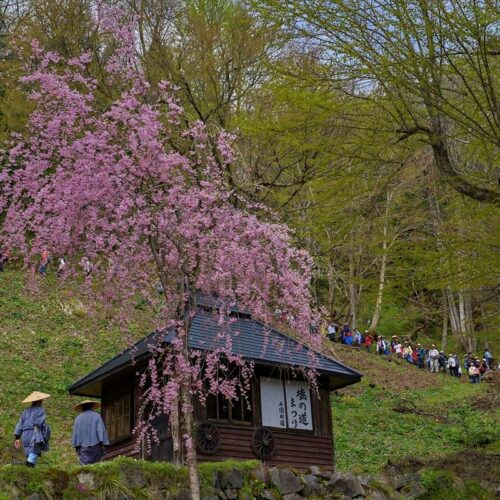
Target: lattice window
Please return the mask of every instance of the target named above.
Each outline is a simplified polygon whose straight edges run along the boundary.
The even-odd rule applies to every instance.
[[[207,413],[207,419],[219,422],[225,422],[243,424],[253,424],[253,414],[249,406],[249,401],[252,405],[252,391],[250,390],[246,393],[246,398],[240,396],[238,399],[230,401],[221,394],[208,396],[206,405]]]
[[[132,427],[131,422],[132,411],[131,396],[130,392],[116,396],[112,395],[108,398],[104,414],[104,418],[106,427],[110,441],[115,441],[127,438],[131,436]]]

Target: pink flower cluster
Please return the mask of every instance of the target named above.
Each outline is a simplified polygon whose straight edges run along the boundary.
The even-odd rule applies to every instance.
[[[124,316],[139,294],[152,302],[160,300],[154,286],[161,280],[163,295],[161,326],[176,329],[177,335],[170,352],[156,352],[144,382],[145,404],[170,414],[181,384],[188,378],[193,392],[203,401],[206,394],[219,392],[232,399],[247,389],[252,367],[230,354],[230,337],[226,348],[209,353],[187,353],[185,340],[191,318],[178,313],[187,309],[192,316],[196,292],[217,296],[229,307],[237,302],[263,322],[273,323],[275,309],[285,311],[300,342],[314,342],[309,287],[312,263],[308,253],[294,248],[287,226],[259,219],[251,206],[240,199],[236,208],[233,195],[224,182],[223,168],[235,160],[231,135],[223,132],[213,139],[200,121],[184,129],[183,112],[167,82],[150,90],[135,54],[133,28],[117,9],[99,6],[97,24],[110,35],[114,49],[105,65],[110,85],[120,90],[104,111],[96,98],[97,83],[85,70],[91,59],[87,53],[65,63],[57,54],[44,52],[34,41],[30,72],[21,80],[28,88],[36,109],[31,113],[25,137],[13,137],[8,154],[7,168],[1,172],[0,209],[6,214],[0,233],[0,242],[22,254],[27,265],[35,266],[41,251],[67,256],[68,268],[87,256],[95,265],[91,278],[107,301],[121,302]],[[219,376],[227,370],[237,368],[237,376]],[[221,315],[221,321],[227,321],[228,315]]]

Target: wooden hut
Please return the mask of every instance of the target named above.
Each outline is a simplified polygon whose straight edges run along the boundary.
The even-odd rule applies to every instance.
[[[362,376],[352,369],[319,353],[315,353],[280,331],[267,327],[243,311],[233,307],[231,311],[232,321],[224,328],[231,328],[232,352],[256,363],[250,392],[251,410],[244,400],[228,401],[222,395],[209,397],[205,406],[197,405],[195,409],[195,419],[197,423],[196,443],[199,461],[209,461],[231,459],[260,459],[269,464],[289,465],[303,470],[312,464],[332,469],[334,456],[330,391],[358,382]],[[172,445],[167,418],[157,420],[156,425],[161,440],[148,455],[145,450],[137,452],[132,434],[140,404],[139,374],[144,369],[150,353],[150,345],[156,343],[159,334],[166,346],[173,339],[173,333],[155,332],[73,384],[69,390],[70,394],[101,399],[103,416],[110,439],[106,460],[121,455],[154,460],[172,460]],[[214,312],[214,301],[200,301],[188,336],[189,348],[208,351],[217,348],[222,341],[219,337],[221,327]],[[318,374],[318,392],[311,390],[296,368],[315,368]]]

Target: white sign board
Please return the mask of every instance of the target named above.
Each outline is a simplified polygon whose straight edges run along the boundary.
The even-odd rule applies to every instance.
[[[263,426],[282,428],[287,428],[285,397],[283,383],[281,380],[271,378],[261,377],[260,380],[261,405],[262,413],[262,422]]]
[[[288,424],[289,429],[313,430],[310,392],[308,384],[304,382],[292,381],[285,381]]]

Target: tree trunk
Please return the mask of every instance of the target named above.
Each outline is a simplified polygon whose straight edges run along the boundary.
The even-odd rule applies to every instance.
[[[180,419],[179,406],[180,402],[178,398],[174,406],[174,403],[172,409],[170,416],[170,424],[172,441],[173,459],[173,463],[177,465],[182,465],[183,461],[182,454],[182,446],[180,430]]]
[[[173,455],[174,463],[184,463],[184,451],[189,473],[189,481],[192,500],[200,500],[200,490],[194,435],[195,430],[191,389],[192,381],[191,375],[184,372],[183,367],[178,366],[176,376],[180,382],[178,399],[170,416],[170,422],[172,435]],[[192,312],[196,310],[196,298],[192,291],[189,276],[183,272],[179,277],[178,290],[182,299],[178,305],[177,318],[183,322],[184,331],[178,333],[183,335],[183,341],[182,350],[179,354],[185,363],[189,365],[190,359],[190,354],[188,338],[192,319]],[[165,256],[160,249],[155,238],[151,236],[149,240],[151,250],[157,266],[158,273],[164,292],[166,301],[172,300],[167,293],[167,277],[163,271]]]
[[[354,256],[352,248],[349,251],[349,283],[348,287],[349,291],[349,322],[352,329],[356,328],[357,324],[357,294],[356,285],[354,281],[355,275],[355,269]]]
[[[463,294],[462,290],[458,290],[458,302],[459,310],[458,308],[459,316],[459,326],[460,330],[462,333],[467,331],[466,319],[465,314],[465,303]]]
[[[192,500],[200,500],[200,489],[197,465],[197,459],[194,438],[194,430],[195,426],[194,421],[192,399],[189,380],[185,379],[182,387],[181,394],[184,434],[188,437],[188,441],[186,444],[186,458],[189,474],[189,481]]]
[[[385,283],[386,269],[386,265],[388,253],[388,241],[389,209],[392,198],[392,193],[387,193],[387,202],[384,219],[382,249],[382,254],[381,265],[379,275],[379,282],[375,307],[369,328],[370,335],[376,332],[380,319]]]
[[[192,393],[191,394],[192,379],[190,374],[181,373],[182,381],[180,389],[182,424],[183,435],[186,439],[183,448],[186,453],[186,461],[189,473],[189,481],[192,500],[200,500],[200,490],[194,434],[195,427],[194,423]],[[189,278],[186,274],[183,279],[183,296],[187,294],[187,299],[184,304],[183,314],[184,332],[183,356],[188,365],[190,358],[189,341],[189,331],[191,327],[192,317],[192,312],[196,310],[196,298],[191,289]]]
[[[448,315],[449,317],[448,310],[448,304],[446,292],[443,288],[442,293],[442,313],[443,317],[442,330],[442,348],[443,352],[447,352],[447,343],[448,323],[449,322]]]
[[[383,250],[384,252],[382,256],[381,266],[379,274],[379,284],[377,294],[376,302],[373,315],[371,321],[369,329],[370,334],[376,332],[380,318],[381,314],[381,309],[383,300],[383,296],[385,284],[386,265],[387,255],[387,243],[384,239],[383,246]]]
[[[464,300],[465,314],[465,319],[467,338],[468,340],[469,352],[475,352],[476,348],[476,339],[475,328],[473,319],[472,304],[472,295],[471,290],[465,290],[463,296]]]
[[[458,310],[454,300],[453,293],[449,287],[447,287],[446,291],[448,306],[450,326],[451,326],[452,332],[456,340],[457,344],[461,346],[466,351],[468,347],[468,343],[466,341],[466,336],[464,331],[462,328],[462,323],[459,310]],[[460,303],[459,306],[460,309]]]
[[[435,116],[432,120],[433,129],[429,137],[436,166],[445,181],[457,191],[466,196],[475,200],[497,206],[500,206],[500,192],[472,184],[456,169],[451,158],[446,137],[446,132],[444,124],[444,118],[441,116]]]
[[[328,307],[329,319],[333,316],[335,296],[334,287],[335,289],[334,270],[333,265],[329,257],[328,262],[327,278],[328,282]]]

